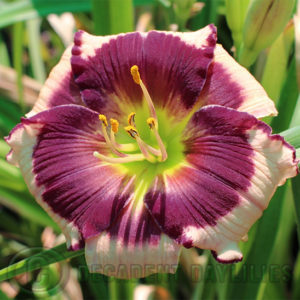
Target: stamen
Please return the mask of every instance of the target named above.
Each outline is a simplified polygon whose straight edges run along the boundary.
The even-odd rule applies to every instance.
[[[111,128],[110,133],[110,139],[111,143],[115,149],[122,151],[129,152],[136,151],[138,148],[136,144],[132,143],[124,144],[120,144],[116,142],[115,135],[118,131],[119,127],[119,123],[118,121],[114,119],[110,119]]]
[[[92,154],[96,157],[102,160],[103,161],[110,163],[127,163],[132,162],[141,161],[145,160],[145,156],[142,154],[137,154],[129,155],[125,157],[110,157],[103,155],[96,151]]]
[[[99,120],[103,122],[102,123],[106,128],[108,125],[108,123],[105,115],[101,114],[99,114]]]
[[[148,91],[146,87],[141,79],[137,64],[133,66],[131,68],[131,74],[135,83],[140,85],[141,89],[142,89],[143,93],[148,105],[148,107],[150,111],[150,116],[156,119],[157,119],[157,117],[153,102]]]
[[[118,131],[119,123],[118,121],[114,119],[110,119],[111,126],[110,137],[111,142],[114,148],[120,148],[117,146],[120,146],[116,143],[115,136],[115,135]]]
[[[107,119],[105,115],[100,114],[99,116],[99,120],[102,121],[102,133],[107,145],[108,145],[112,152],[118,156],[123,157],[127,156],[127,155],[118,151],[115,146],[111,141],[107,133],[107,128],[108,124]]]
[[[138,132],[136,128],[130,125],[131,126],[128,126],[124,127],[125,131],[133,138],[136,139],[137,135],[138,137]]]
[[[157,122],[153,117],[152,119],[151,117],[147,119],[147,124],[149,125],[150,129],[153,129],[155,126],[157,129]]]
[[[130,72],[131,70],[131,74],[133,78],[133,79],[136,84],[140,84],[141,80],[140,75],[138,68],[137,64],[136,66],[135,64],[133,67],[132,65]]]
[[[114,119],[110,119],[111,126],[111,130],[116,134],[118,131],[119,126],[119,122],[118,121]]]
[[[167,158],[168,157],[166,149],[160,136],[157,129],[157,122],[153,117],[152,119],[151,117],[147,119],[147,124],[148,124],[150,129],[153,130],[154,133],[161,153],[161,161],[165,161]]]
[[[133,112],[129,114],[128,119],[128,124],[131,126],[136,127],[135,122],[135,117],[136,113],[134,112]]]
[[[156,161],[155,157],[154,157],[148,152],[146,144],[140,137],[136,128],[132,126],[128,126],[124,128],[130,136],[136,140],[139,147],[142,153],[147,160],[151,162],[155,162]]]

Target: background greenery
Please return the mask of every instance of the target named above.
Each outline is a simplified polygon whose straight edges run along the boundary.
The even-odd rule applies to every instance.
[[[218,41],[261,82],[279,110],[279,117],[264,120],[272,125],[274,133],[282,133],[296,148],[300,148],[300,101],[299,93],[300,83],[300,11],[297,12],[297,1],[289,0],[182,0],[26,0],[7,1],[0,0],[0,257],[0,299],[153,299],[300,299],[300,230],[300,177],[294,178],[278,189],[264,215],[251,229],[247,243],[240,243],[245,257],[242,263],[234,265],[221,265],[213,260],[209,252],[192,249],[183,252],[179,268],[175,275],[158,274],[143,279],[126,281],[88,273],[82,251],[67,252],[58,227],[36,203],[29,193],[18,169],[5,162],[5,156],[9,150],[3,139],[33,104],[42,85],[51,69],[58,61],[66,46],[71,43],[73,32],[80,28],[94,34],[105,35],[136,30],[147,31],[152,29],[189,31],[198,29],[212,22],[218,27]],[[271,10],[277,6],[277,11]]]

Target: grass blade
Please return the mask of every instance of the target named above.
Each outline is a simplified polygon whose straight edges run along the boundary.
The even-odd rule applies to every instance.
[[[0,204],[8,207],[12,210],[16,212],[20,215],[42,226],[49,226],[60,232],[58,225],[51,219],[45,211],[34,202],[31,202],[26,199],[23,193],[23,197],[12,191],[7,191],[9,190],[0,187]]]
[[[258,278],[262,279],[266,271],[266,268],[262,268],[269,262],[275,242],[278,230],[278,221],[281,215],[282,200],[285,195],[287,184],[278,188],[262,218],[258,222],[258,226],[253,244],[245,265],[250,266],[252,270],[251,274],[254,278]],[[231,292],[230,299],[256,299],[260,285],[260,280],[253,280],[245,282],[238,282],[231,284]],[[241,269],[236,278],[243,278],[242,269]]]
[[[300,148],[300,126],[296,126],[298,127],[294,127],[280,133],[280,135],[284,137],[285,140],[293,146],[296,150]]]
[[[296,104],[298,96],[298,93],[296,77],[296,66],[295,59],[293,59],[290,66],[285,82],[281,91],[280,98],[279,98],[277,107],[279,112],[278,116],[272,119],[271,125],[275,134],[289,128],[290,124]]]
[[[83,255],[84,250],[74,251],[67,251],[66,244],[62,244],[51,249],[43,251],[40,253],[31,256],[27,258],[5,268],[0,271],[0,282],[6,280],[10,279],[18,275],[26,272],[30,272],[52,264],[58,262],[78,256]]]
[[[29,38],[29,51],[32,68],[34,77],[38,82],[42,83],[45,81],[46,77],[46,73],[44,64],[43,60],[41,56],[40,35],[40,26],[41,22],[40,19],[33,19],[26,22]]]
[[[300,197],[300,177],[298,174],[298,176],[292,179],[292,187],[294,198],[294,204],[296,219],[297,229],[299,248],[300,246],[300,201],[298,201]]]
[[[126,0],[118,1],[110,0],[109,4],[110,20],[110,28],[111,34],[115,34],[123,32],[129,32],[134,30],[134,14],[133,1],[131,0]]]
[[[110,33],[110,18],[108,13],[109,9],[109,0],[100,1],[98,0],[92,0],[92,15],[94,23],[94,34],[99,35],[109,35]]]
[[[92,6],[92,0],[63,0],[65,1],[57,0],[46,1],[44,0],[21,0],[19,1],[14,1],[2,6],[0,12],[0,28],[13,24],[17,22],[24,21],[35,18],[40,17],[46,16],[52,13],[59,14],[65,12],[90,12],[93,6],[93,13],[99,13],[95,9],[94,3]],[[126,7],[130,1],[126,0],[94,0],[94,2],[105,2],[111,1],[114,5],[119,7],[119,11],[118,13],[122,20],[128,12],[132,17],[132,13]],[[135,0],[134,3],[136,5],[149,5],[154,3],[154,0]],[[132,31],[125,28],[124,31]],[[124,30],[118,31],[120,32]]]
[[[16,23],[13,27],[13,61],[14,69],[16,70],[17,74],[17,80],[18,94],[20,107],[22,108],[22,111],[24,111],[25,107],[24,108],[23,89],[23,84],[22,79],[23,69],[22,58],[23,50],[23,46],[24,28],[23,23],[19,22],[20,23]]]
[[[90,11],[91,7],[91,0],[63,0],[65,1],[57,0],[46,1],[44,0],[22,0],[18,1],[12,2],[3,6],[0,13],[0,28],[13,24],[17,22],[27,20],[41,16],[45,16],[51,13],[62,13],[67,11],[70,12],[77,12]]]
[[[4,41],[1,34],[0,35],[0,64],[8,67],[10,66],[10,61],[9,59],[8,50]]]
[[[284,84],[287,73],[288,62],[290,57],[290,54],[294,40],[294,27],[292,22],[290,22],[285,29],[271,46],[268,55],[265,68],[264,69],[263,77],[261,83],[271,99],[273,99],[276,105],[279,98],[282,86]],[[276,70],[276,72],[273,71]]]

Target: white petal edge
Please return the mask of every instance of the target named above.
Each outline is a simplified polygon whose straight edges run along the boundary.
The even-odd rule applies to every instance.
[[[9,146],[11,146],[12,150],[7,157],[8,162],[14,165],[19,166],[25,181],[30,191],[34,196],[36,200],[39,204],[52,218],[60,227],[66,238],[66,243],[68,248],[72,247],[76,249],[80,243],[81,235],[75,225],[67,221],[52,211],[52,209],[42,199],[42,195],[44,191],[44,186],[37,186],[34,173],[33,175],[33,164],[32,155],[37,141],[37,137],[42,126],[41,124],[28,125],[24,124],[25,125],[19,125],[6,140]]]
[[[81,44],[80,48],[82,52],[81,56],[85,59],[89,57],[94,56],[96,50],[102,47],[102,45],[108,43],[111,39],[115,39],[120,36],[124,36],[127,34],[123,33],[117,35],[103,36],[95,36],[83,31],[82,31],[80,36]],[[161,31],[157,31],[159,32],[172,35],[180,38],[184,42],[188,45],[193,46],[200,49],[209,45],[207,39],[209,35],[213,32],[213,28],[211,24],[207,26],[194,32],[181,32]],[[144,39],[151,31],[146,33],[142,32],[138,32]],[[141,51],[138,48],[137,51]]]
[[[87,264],[90,272],[93,273],[101,273],[108,276],[112,276],[123,279],[138,278],[144,277],[156,273],[175,273],[177,268],[179,254],[181,246],[164,234],[161,235],[159,244],[155,245],[150,245],[146,243],[141,246],[129,245],[124,246],[122,242],[115,237],[111,237],[109,233],[105,231],[98,236],[93,237],[86,240],[85,255]]]
[[[242,255],[238,247],[238,242],[244,239],[250,228],[261,216],[264,209],[266,209],[277,187],[285,183],[286,179],[298,175],[298,163],[294,158],[294,151],[292,147],[285,143],[277,136],[270,136],[264,129],[248,130],[249,137],[249,141],[254,150],[253,159],[255,163],[255,172],[251,180],[251,185],[247,192],[239,191],[240,199],[239,205],[226,215],[217,220],[216,226],[207,226],[203,228],[197,228],[193,226],[189,226],[184,229],[185,238],[192,240],[194,246],[204,249],[210,249],[216,252],[216,258],[221,262],[228,263],[242,260]]]
[[[227,52],[220,44],[217,44],[214,54],[215,54],[214,61],[222,65],[224,69],[230,71],[226,74],[230,75],[231,80],[239,85],[240,85],[241,96],[246,98],[242,105],[236,109],[243,112],[247,112],[258,118],[269,116],[276,116],[278,113],[275,106],[273,101],[269,98],[267,94],[261,85],[247,69],[237,63]]]

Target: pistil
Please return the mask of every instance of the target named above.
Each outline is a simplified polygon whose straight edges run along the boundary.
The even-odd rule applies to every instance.
[[[161,161],[165,161],[167,158],[168,157],[166,149],[162,140],[158,132],[157,127],[157,122],[153,117],[152,119],[151,117],[147,119],[147,124],[148,124],[150,129],[153,130],[155,136],[160,150],[161,157]]]
[[[161,155],[160,150],[156,149],[153,147],[144,142],[141,138],[139,138],[138,143],[139,143],[149,151],[153,154],[157,156]],[[128,124],[134,128],[136,128],[135,121],[135,117],[136,113],[134,112],[133,112],[129,114],[128,119]]]
[[[136,128],[132,126],[128,126],[124,128],[130,136],[136,140],[139,147],[142,153],[147,160],[151,162],[155,162],[156,160],[154,156],[150,154],[144,142],[143,141],[140,137],[138,132]]]
[[[145,160],[145,156],[142,154],[136,154],[128,155],[125,157],[111,157],[103,155],[96,151],[92,154],[96,157],[105,162],[112,163],[127,163],[132,162],[141,161]]]

